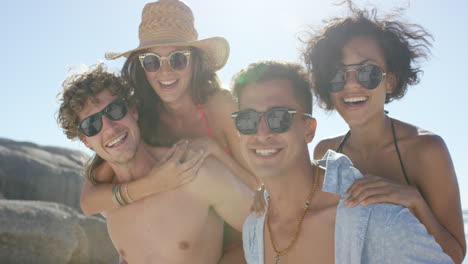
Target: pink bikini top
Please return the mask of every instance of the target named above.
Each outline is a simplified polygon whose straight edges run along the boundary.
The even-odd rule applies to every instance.
[[[201,104],[197,104],[197,107],[200,115],[204,124],[205,128],[206,131],[209,137],[214,137],[214,135],[211,130],[206,119],[203,109]],[[231,154],[231,151],[229,147],[225,147],[224,150],[229,154]]]

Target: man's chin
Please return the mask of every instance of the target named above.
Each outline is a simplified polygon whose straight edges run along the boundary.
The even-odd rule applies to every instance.
[[[100,156],[102,157],[106,160],[112,163],[118,164],[119,165],[123,165],[127,164],[136,157],[136,152],[134,151],[123,151],[119,153],[105,153],[108,154],[104,156]]]
[[[260,168],[251,170],[254,172],[256,176],[262,179],[269,179],[279,177],[281,174],[279,169],[274,169],[270,167],[271,168],[264,168],[260,169]]]

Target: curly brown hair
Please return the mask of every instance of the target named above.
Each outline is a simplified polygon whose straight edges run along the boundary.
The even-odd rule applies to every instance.
[[[358,9],[352,5],[352,1],[347,1],[351,11],[351,16],[343,18],[336,17],[326,21],[324,26],[309,32],[311,36],[305,43],[305,47],[302,55],[312,77],[312,87],[320,105],[327,110],[333,110],[334,106],[331,101],[329,88],[331,79],[342,60],[342,49],[352,38],[364,36],[374,38],[381,49],[386,63],[387,71],[396,77],[396,86],[392,93],[386,95],[386,103],[402,98],[406,93],[408,85],[418,84],[421,71],[418,64],[420,59],[426,59],[430,53],[432,35],[419,25],[406,23],[398,20],[398,13],[391,14],[381,19],[377,15],[376,8],[370,11]]]
[[[310,89],[310,83],[305,68],[299,64],[295,63],[273,60],[265,60],[252,63],[235,75],[233,78],[231,87],[233,95],[238,103],[243,91],[247,85],[272,80],[289,80],[292,84],[296,96],[300,104],[303,108],[302,110],[307,113],[312,113],[312,95]]]
[[[105,89],[109,90],[112,95],[116,95],[121,98],[125,99],[129,107],[134,106],[133,93],[133,89],[119,76],[113,73],[108,72],[103,62],[90,67],[89,71],[82,73],[74,74],[66,78],[62,85],[63,91],[58,95],[60,106],[58,111],[57,120],[58,125],[62,128],[68,139],[73,139],[80,138],[82,135],[78,128],[79,121],[78,113],[82,111],[88,101],[88,100],[95,101],[95,96]]]

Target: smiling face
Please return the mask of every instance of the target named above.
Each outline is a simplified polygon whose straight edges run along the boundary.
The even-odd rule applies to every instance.
[[[360,124],[377,115],[383,115],[386,94],[392,92],[391,75],[387,74],[377,88],[370,90],[362,86],[357,80],[355,71],[351,71],[347,73],[347,80],[342,90],[338,92],[333,92],[330,94],[333,105],[343,118],[350,126]],[[385,73],[386,71],[386,64],[381,50],[377,42],[372,37],[355,37],[348,42],[342,49],[342,65],[365,64],[374,64],[380,66]],[[354,70],[361,66],[347,66],[346,70]]]
[[[137,121],[138,117],[136,111],[130,109],[126,115],[120,120],[114,121],[110,120],[104,115],[101,116],[102,124],[102,130],[97,134],[90,137],[83,135],[81,137],[82,142],[88,147],[93,149],[97,154],[107,161],[118,164],[125,164],[134,158],[140,142],[140,136]],[[80,121],[92,115],[101,111],[119,97],[112,95],[108,90],[104,90],[95,96],[96,101],[93,103],[89,98],[83,110],[78,115]]]
[[[265,178],[266,177],[285,175],[292,170],[298,169],[298,161],[308,158],[307,145],[313,138],[315,130],[315,120],[311,118],[305,118],[300,114],[304,111],[295,95],[291,82],[287,80],[271,80],[262,82],[250,84],[246,85],[240,97],[240,110],[248,109],[252,109],[258,112],[264,112],[274,107],[284,107],[296,110],[300,112],[294,115],[291,127],[285,133],[274,133],[270,131],[263,117],[260,120],[256,133],[249,135],[240,134],[241,151],[245,159],[254,173],[259,177]]]
[[[191,97],[189,88],[192,76],[193,62],[193,58],[189,58],[189,63],[183,70],[175,70],[170,67],[167,60],[164,60],[158,71],[154,72],[145,72],[148,81],[156,93],[157,93],[164,103],[170,103],[178,101],[182,98]],[[187,47],[154,47],[147,50],[147,52],[156,54],[165,58],[175,51],[186,51],[190,49]]]

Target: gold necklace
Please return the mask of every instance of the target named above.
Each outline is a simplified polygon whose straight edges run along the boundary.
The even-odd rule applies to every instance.
[[[270,241],[273,249],[276,254],[275,259],[277,264],[280,262],[280,257],[286,254],[294,245],[297,240],[301,227],[302,223],[307,212],[310,206],[310,203],[318,182],[318,165],[315,172],[313,186],[311,191],[307,199],[302,213],[297,222],[296,228],[293,236],[288,246],[284,250],[279,250],[275,247],[273,235],[270,225],[270,212],[271,212],[270,208],[271,202],[268,198],[267,217],[267,225],[268,231],[270,235]]]

